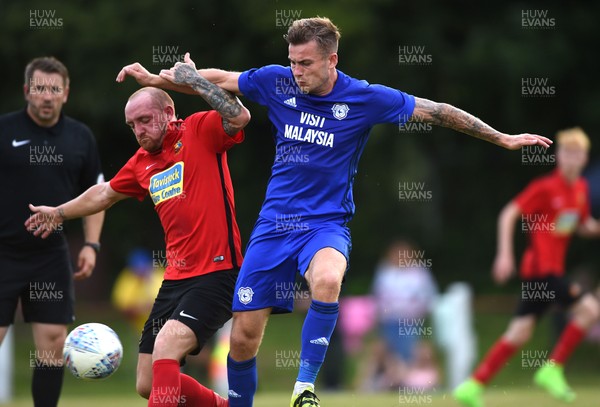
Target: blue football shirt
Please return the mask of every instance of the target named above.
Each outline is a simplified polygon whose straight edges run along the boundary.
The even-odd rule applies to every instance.
[[[304,94],[296,84],[290,67],[270,65],[241,73],[238,83],[240,90],[245,97],[268,108],[268,116],[274,126],[276,149],[275,159],[260,216],[279,224],[307,225],[314,222],[329,221],[346,223],[354,216],[353,185],[359,160],[373,125],[380,123],[393,123],[398,125],[411,118],[415,103],[414,97],[395,89],[380,85],[372,85],[365,81],[352,78],[337,70],[338,78],[331,92],[324,96]]]

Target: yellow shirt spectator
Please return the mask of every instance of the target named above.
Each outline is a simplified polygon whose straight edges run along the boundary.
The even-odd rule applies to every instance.
[[[117,279],[113,288],[112,297],[112,302],[115,307],[124,314],[136,331],[141,333],[145,322],[150,312],[153,303],[162,283],[164,271],[162,267],[154,267],[151,255],[148,251],[141,249],[136,249],[130,255],[128,259],[128,266],[122,270]]]

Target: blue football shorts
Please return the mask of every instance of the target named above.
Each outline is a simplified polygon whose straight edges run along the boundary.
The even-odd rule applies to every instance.
[[[276,223],[260,217],[252,232],[241,269],[239,273],[235,289],[232,308],[234,312],[257,310],[272,307],[272,313],[287,313],[293,311],[294,299],[294,292],[299,289],[296,279],[297,272],[304,276],[314,255],[321,249],[331,247],[344,255],[348,265],[351,248],[351,238],[349,229],[344,225],[332,222],[314,223],[303,225],[292,230],[278,230]]]

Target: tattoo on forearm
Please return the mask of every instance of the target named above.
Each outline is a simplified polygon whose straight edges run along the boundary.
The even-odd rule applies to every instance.
[[[61,216],[61,221],[67,220],[66,219],[66,218],[63,208],[59,207],[60,208],[57,208],[60,218]]]
[[[175,67],[175,82],[177,83],[189,85],[203,97],[209,104],[213,108],[223,117],[223,128],[227,134],[232,135],[239,131],[238,127],[232,125],[229,119],[236,117],[241,113],[242,109],[237,97],[207,80],[203,77],[190,65],[183,64]]]
[[[500,137],[500,133],[476,117],[466,112],[451,105],[443,103],[436,103],[426,99],[419,99],[417,106],[418,108],[425,111],[424,117],[416,118],[433,124],[450,128],[481,139],[497,144]]]

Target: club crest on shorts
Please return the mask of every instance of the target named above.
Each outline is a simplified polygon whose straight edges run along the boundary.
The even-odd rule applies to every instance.
[[[253,296],[254,292],[253,291],[250,287],[239,287],[237,295],[238,293],[239,300],[242,304],[246,305],[252,301]]]
[[[341,120],[347,117],[348,111],[350,110],[346,103],[335,103],[332,108],[332,110],[333,114],[336,119]]]

